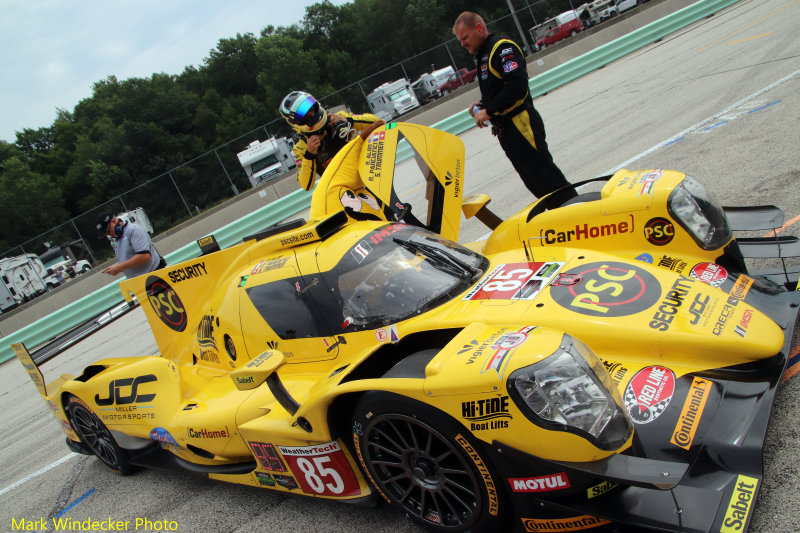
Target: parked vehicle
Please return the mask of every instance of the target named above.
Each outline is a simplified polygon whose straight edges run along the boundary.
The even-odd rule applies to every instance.
[[[271,138],[261,142],[257,140],[250,143],[248,148],[238,153],[237,156],[253,188],[282,174],[296,168],[296,161],[292,152],[293,143],[287,138]]]
[[[447,80],[455,71],[453,67],[448,65],[448,66],[438,69],[434,70],[431,75],[436,81],[436,86],[437,88],[447,81]]]
[[[424,73],[412,84],[412,88],[418,101],[423,105],[433,101],[441,96],[436,78],[430,74]]]
[[[28,253],[27,254],[8,258],[0,259],[0,280],[5,285],[17,304],[28,301],[47,291],[47,287],[41,276],[46,270],[36,254]]]
[[[408,112],[420,106],[420,105],[408,79],[402,79],[385,83],[378,87],[367,96],[368,103],[373,113],[385,120],[391,120]]]
[[[557,25],[548,31],[543,38],[539,39],[536,43],[537,50],[542,50],[565,38],[578,33],[583,29],[583,24],[576,11],[570,10],[555,17]]]
[[[489,533],[559,531],[747,532],[763,480],[763,446],[771,410],[790,356],[800,302],[796,272],[748,271],[747,256],[798,256],[791,237],[736,238],[734,232],[781,226],[784,214],[774,206],[722,208],[700,182],[677,170],[623,170],[592,180],[603,187],[558,205],[559,195],[547,195],[502,222],[482,214],[489,196],[463,198],[465,148],[458,136],[416,124],[395,122],[363,131],[332,162],[318,182],[306,220],[274,226],[228,248],[119,283],[123,297],[140,301],[159,349],[152,355],[101,358],[75,376],[63,375],[49,384],[22,343],[11,346],[62,429],[71,451],[93,455],[115,473],[130,474],[139,466],[194,474],[283,494],[367,505],[382,498],[419,526],[438,533]],[[395,176],[406,186],[415,176],[394,169],[399,140],[413,148],[428,205],[412,206],[427,221],[399,224],[412,208],[397,195]],[[461,215],[476,216],[492,230],[485,240],[458,244]],[[120,494],[141,484],[115,480]]]
[[[448,94],[459,87],[475,80],[477,73],[477,68],[475,69],[469,70],[465,68],[461,68],[449,76],[447,80],[437,88],[443,96]]]
[[[601,19],[606,20],[617,16],[623,12],[635,7],[640,3],[639,0],[612,0],[607,8],[601,15]]]
[[[143,208],[139,207],[138,208],[118,214],[117,217],[125,221],[134,223],[145,229],[151,236],[154,234],[154,230],[149,218]]]

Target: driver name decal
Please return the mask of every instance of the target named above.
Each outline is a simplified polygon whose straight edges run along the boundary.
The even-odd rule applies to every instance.
[[[637,424],[647,424],[659,418],[669,405],[675,391],[676,380],[673,372],[666,367],[651,366],[640,370],[631,380],[625,390],[623,400],[629,412],[632,421]]]
[[[533,300],[557,273],[564,264],[555,262],[546,263],[542,262],[519,262],[521,263],[502,264],[497,266],[467,293],[462,299],[467,300]]]
[[[563,274],[558,281],[550,285],[550,294],[554,301],[570,311],[591,316],[616,317],[636,314],[652,306],[661,297],[661,286],[657,279],[651,274],[637,265],[614,262],[595,262],[576,267]]]
[[[368,171],[367,180],[371,182],[380,179],[382,162],[385,140],[385,130],[372,135],[369,139],[366,149],[366,159],[365,163]]]
[[[152,308],[161,321],[171,329],[177,332],[181,332],[185,330],[188,322],[188,317],[184,306],[176,291],[166,282],[157,276],[149,276],[146,281],[145,285],[147,298]]]

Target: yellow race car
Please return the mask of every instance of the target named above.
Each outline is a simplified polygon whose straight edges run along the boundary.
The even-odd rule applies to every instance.
[[[487,210],[488,196],[463,198],[464,146],[456,136],[415,124],[392,123],[367,129],[336,156],[316,186],[308,218],[265,229],[237,244],[120,284],[124,296],[142,303],[161,354],[102,360],[46,386],[36,363],[21,344],[14,348],[64,430],[71,450],[96,455],[107,467],[126,475],[143,466],[189,471],[214,479],[282,492],[367,504],[383,498],[428,530],[444,532],[563,531],[649,528],[661,531],[746,531],[761,483],[763,440],[777,384],[785,368],[800,301],[795,272],[748,274],[744,257],[778,248],[786,256],[796,242],[734,239],[733,229],[774,225],[781,214],[773,207],[722,209],[696,180],[673,170],[620,171],[602,179],[602,191],[583,194],[557,205],[549,195],[503,222]],[[412,154],[425,198],[411,204],[396,191],[402,153]],[[462,215],[478,217],[493,229],[485,241],[457,244]]]

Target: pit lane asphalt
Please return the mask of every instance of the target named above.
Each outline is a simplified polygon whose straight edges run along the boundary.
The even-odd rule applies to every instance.
[[[534,101],[545,120],[551,151],[571,182],[602,175],[624,163],[627,168],[675,168],[693,175],[709,187],[725,205],[776,204],[785,211],[787,222],[800,214],[800,0],[745,0]],[[65,516],[78,520],[112,518],[131,521],[147,517],[153,522],[174,521],[181,532],[416,532],[421,531],[389,508],[361,509],[340,503],[289,496],[182,475],[145,471],[124,479],[111,474],[93,458],[69,455],[62,433],[18,362],[12,360],[0,367],[0,407],[4,415],[0,428],[0,530],[11,531],[12,520],[49,518],[74,503]],[[800,377],[788,380],[778,392],[765,447],[765,478],[750,530],[769,533],[797,531],[800,505],[800,473],[797,451],[800,440]],[[465,193],[488,192],[493,196],[491,208],[501,216],[509,216],[532,200],[488,131],[473,129],[461,135],[467,147]],[[75,373],[100,357],[140,355],[157,351],[142,311],[137,308],[43,366],[47,382],[64,372]],[[463,225],[462,240],[478,239],[487,231],[472,219]],[[475,98],[475,88],[458,95],[464,107]],[[799,235],[797,224],[789,226],[782,234]]]

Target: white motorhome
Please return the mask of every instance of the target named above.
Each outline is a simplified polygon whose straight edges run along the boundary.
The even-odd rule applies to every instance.
[[[296,168],[296,162],[292,153],[293,142],[286,138],[271,138],[261,142],[257,140],[249,144],[248,148],[236,154],[253,187],[270,180],[285,172]]]
[[[391,120],[420,106],[410,83],[407,79],[402,79],[392,82],[384,83],[367,96],[368,103],[373,113],[385,120]]]
[[[430,74],[436,81],[436,86],[437,88],[447,82],[451,75],[455,75],[455,71],[452,66],[448,66],[434,71]]]
[[[0,283],[5,285],[17,304],[30,300],[45,292],[47,288],[40,273],[46,270],[36,254],[26,254],[8,258],[0,259]]]
[[[423,105],[432,101],[440,97],[439,84],[435,77],[428,73],[424,73],[411,85],[419,102]]]
[[[139,207],[138,208],[118,214],[117,218],[125,221],[134,223],[143,228],[152,236],[154,233],[153,227],[148,217],[143,208]]]

